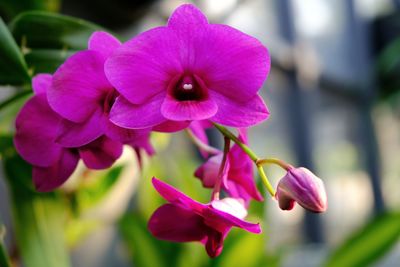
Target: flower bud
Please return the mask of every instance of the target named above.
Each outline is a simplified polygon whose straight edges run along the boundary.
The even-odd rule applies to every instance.
[[[219,173],[219,169],[223,158],[223,153],[221,153],[216,155],[212,156],[203,164],[195,171],[195,177],[199,178],[202,182],[203,186],[207,188],[213,188],[217,179]],[[230,164],[227,161],[226,164]]]
[[[306,209],[313,212],[320,213],[326,211],[327,207],[327,198],[325,188],[322,180],[316,176],[309,170],[303,167],[297,168],[291,167],[284,177],[279,181],[276,194],[275,196],[279,203],[279,207],[283,210],[292,210],[296,201],[301,206]]]

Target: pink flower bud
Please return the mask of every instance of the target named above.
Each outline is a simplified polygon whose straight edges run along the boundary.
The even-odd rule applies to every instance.
[[[199,178],[202,182],[203,186],[207,188],[213,188],[217,179],[219,173],[219,169],[223,158],[223,153],[221,153],[216,155],[212,156],[203,164],[195,171],[195,177]],[[229,164],[228,162],[225,164]]]
[[[326,211],[327,207],[327,198],[325,188],[322,180],[316,176],[309,170],[303,167],[297,168],[291,167],[284,177],[279,181],[276,194],[275,196],[279,203],[279,207],[283,210],[292,210],[296,201],[301,206],[306,209],[313,212],[320,213]]]

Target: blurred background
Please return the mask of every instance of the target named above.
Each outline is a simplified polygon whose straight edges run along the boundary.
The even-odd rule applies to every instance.
[[[281,211],[273,200],[251,205],[250,220],[262,222],[264,231],[261,237],[235,230],[227,239],[223,254],[217,260],[209,260],[199,244],[173,244],[156,240],[149,235],[145,228],[148,217],[162,201],[150,186],[150,178],[154,175],[168,181],[196,199],[206,202],[209,196],[193,176],[194,170],[201,161],[194,148],[182,132],[170,136],[159,134],[152,136],[158,155],[150,159],[144,155],[144,170],[140,175],[135,154],[127,149],[114,168],[108,171],[88,171],[82,166],[76,171],[73,178],[59,191],[46,197],[18,189],[13,175],[19,176],[24,167],[2,155],[5,175],[0,174],[0,223],[5,225],[5,246],[14,264],[33,267],[32,262],[39,262],[45,246],[57,246],[59,260],[68,263],[47,266],[123,267],[128,266],[274,266],[297,267],[330,266],[399,266],[400,258],[399,234],[400,178],[400,0],[207,0],[203,1],[147,0],[136,1],[122,0],[45,0],[0,0],[0,16],[9,27],[32,72],[51,71],[77,48],[84,49],[87,38],[83,29],[79,42],[74,39],[67,48],[51,42],[51,31],[40,30],[40,22],[34,20],[27,39],[19,32],[25,26],[18,16],[22,11],[35,10],[58,13],[86,20],[108,29],[124,40],[153,27],[165,24],[172,11],[182,3],[193,2],[208,16],[210,22],[227,24],[257,38],[268,47],[272,58],[272,70],[261,92],[272,114],[268,120],[250,130],[250,145],[258,155],[280,158],[295,165],[308,167],[324,180],[327,189],[329,206],[328,211],[321,215],[311,214],[298,207],[290,212]],[[0,109],[0,129],[4,143],[10,142],[15,114],[26,98],[21,97],[17,104]],[[23,89],[17,86],[3,86],[0,91],[2,104]],[[278,168],[268,167],[267,172],[274,185],[285,174]],[[38,223],[32,231],[46,243],[25,236],[25,225]],[[221,146],[222,139],[216,132],[210,131],[209,135],[214,145]],[[70,259],[65,259],[62,246],[53,240],[64,240]],[[59,233],[50,231],[52,225],[62,233],[59,239],[54,239]],[[49,223],[46,216],[57,219]]]

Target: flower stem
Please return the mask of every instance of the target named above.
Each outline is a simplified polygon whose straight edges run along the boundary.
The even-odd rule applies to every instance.
[[[221,125],[214,123],[213,124],[224,136],[228,138],[234,142],[240,147],[241,147],[244,152],[256,163],[259,158],[258,157],[248,146],[243,143],[231,132],[228,129]]]
[[[217,179],[213,189],[212,196],[212,200],[219,200],[219,199],[223,177],[225,174],[225,172],[227,157],[230,147],[230,139],[227,137],[225,137],[224,140],[224,146],[223,157],[219,170]]]
[[[275,195],[275,191],[272,186],[268,178],[267,177],[262,165],[262,164],[259,163],[261,159],[245,144],[240,141],[235,135],[226,128],[224,126],[214,123],[213,124],[216,129],[220,131],[225,137],[226,138],[228,138],[237,144],[252,160],[256,165],[257,167],[258,172],[264,185],[267,189],[271,196],[274,197]]]
[[[210,154],[214,154],[213,155],[220,153],[220,150],[206,144],[196,137],[190,129],[186,129],[185,131],[189,137],[190,139],[199,149],[204,151]]]
[[[262,165],[257,165],[257,169],[263,183],[266,187],[271,196],[275,197],[275,190],[273,188],[266,175]]]
[[[275,158],[267,158],[265,159],[261,159],[257,160],[257,165],[261,166],[265,164],[274,164],[279,166],[287,171],[293,168],[293,166],[279,159]]]

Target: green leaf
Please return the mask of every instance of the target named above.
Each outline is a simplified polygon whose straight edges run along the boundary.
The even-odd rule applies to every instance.
[[[97,30],[103,30],[100,26],[91,23],[84,20],[62,15],[39,11],[29,11],[21,14],[14,19],[10,24],[10,29],[17,43],[23,44],[25,48],[32,49],[49,49],[72,50],[81,50],[87,48],[87,41],[92,33]]]
[[[60,4],[60,0],[0,0],[0,14],[8,19],[10,19],[22,12],[30,10],[37,10],[50,11],[55,12],[59,10]]]
[[[358,266],[362,267],[369,266],[387,253],[395,245],[399,238],[400,234],[400,212],[393,212],[380,215],[375,218],[361,229],[356,232],[331,254],[324,266],[329,267],[358,267]]]
[[[5,267],[9,267],[11,266],[10,263],[7,253],[6,249],[3,244],[3,237],[5,233],[5,228],[4,226],[0,224],[0,266]]]
[[[32,69],[34,73],[51,73],[55,72],[58,67],[70,56],[72,55],[74,51],[68,50],[69,51],[64,50],[50,49],[35,49],[31,50],[25,54],[25,59],[28,65]]]
[[[30,81],[30,78],[24,58],[21,52],[9,31],[0,16],[0,80],[0,84],[4,84],[19,85],[31,82]]]
[[[25,58],[29,67],[34,73],[45,72],[54,72],[59,65],[69,56],[75,51],[87,49],[88,39],[93,32],[99,30],[104,30],[102,27],[86,21],[72,17],[47,12],[39,11],[29,11],[21,14],[14,19],[10,24],[10,29],[16,41],[22,48],[25,53]]]
[[[64,230],[66,205],[60,195],[56,193],[37,193],[32,190],[31,175],[31,167],[19,157],[14,149],[11,136],[3,136],[0,136],[0,150],[4,167],[4,171],[10,188],[15,230],[18,246],[20,252],[25,266],[30,267],[38,267],[49,266],[66,267],[70,266],[68,253],[65,245],[64,234]]]

